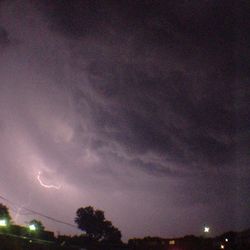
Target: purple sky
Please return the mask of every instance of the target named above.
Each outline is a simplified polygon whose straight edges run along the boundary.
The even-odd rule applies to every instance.
[[[246,0],[237,5],[232,1],[88,1],[47,1],[0,1],[0,10],[0,193],[19,206],[0,201],[10,207],[14,222],[22,224],[34,218],[41,219],[47,229],[67,233],[80,232],[69,227],[52,222],[20,209],[24,206],[73,224],[75,213],[79,207],[91,205],[104,211],[106,218],[121,230],[124,239],[149,235],[167,237],[189,234],[200,234],[204,224],[210,225],[213,235],[228,230],[240,230],[250,227],[249,137],[250,121],[249,55],[250,50],[249,21],[246,17],[250,11]],[[46,188],[40,184],[53,185],[60,188]]]

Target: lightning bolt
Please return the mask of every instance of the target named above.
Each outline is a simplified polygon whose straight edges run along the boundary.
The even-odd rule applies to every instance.
[[[19,217],[23,208],[27,205],[26,204],[22,204],[24,205],[19,206],[17,210],[15,216],[15,220],[14,218],[15,222]]]
[[[48,185],[44,183],[41,179],[41,171],[39,171],[37,177],[37,179],[41,186],[42,186],[49,189],[53,188],[58,190],[61,188],[61,184],[60,186],[52,185]]]
[[[28,201],[22,205],[18,206],[17,211],[16,209],[15,220],[14,218],[15,221],[18,220],[19,216],[22,215],[26,215],[26,213],[21,213],[21,212],[24,207],[29,205],[31,201],[31,192],[29,192],[28,199]]]

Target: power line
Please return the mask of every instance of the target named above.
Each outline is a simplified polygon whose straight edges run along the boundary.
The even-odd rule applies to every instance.
[[[33,213],[28,211],[25,213],[21,212],[23,213],[20,212],[24,207],[24,205],[20,205],[22,206],[16,204],[13,202],[12,202],[9,200],[1,196],[0,195],[0,199],[2,199],[8,202],[8,209],[12,211],[21,215],[32,215]],[[19,210],[20,208],[20,211]]]
[[[73,224],[66,222],[63,221],[44,214],[36,211],[32,209],[25,207],[23,207],[21,208],[27,211],[40,216],[55,222],[66,225],[73,228],[78,229],[78,227]],[[1,199],[7,202],[16,206],[17,206],[17,204],[1,195],[0,194],[0,199]]]

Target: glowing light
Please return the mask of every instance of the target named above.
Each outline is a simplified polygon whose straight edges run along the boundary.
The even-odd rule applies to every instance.
[[[229,241],[228,238],[225,238],[225,241],[228,242]]]
[[[222,243],[220,246],[221,249],[224,249],[225,247]]]
[[[207,233],[211,232],[210,231],[210,228],[206,226],[204,228],[204,232]]]
[[[169,243],[169,245],[175,245],[175,240],[170,240]]]
[[[34,224],[30,224],[32,225],[29,225],[29,230],[31,231],[35,231],[36,230],[36,226]]]
[[[0,226],[2,227],[6,227],[7,225],[7,220],[5,219],[0,219]]]
[[[46,188],[50,188],[49,189],[53,188],[58,190],[62,187],[61,186],[51,185],[45,184],[41,179],[41,173],[39,170],[37,177],[38,182],[39,180],[40,185]]]

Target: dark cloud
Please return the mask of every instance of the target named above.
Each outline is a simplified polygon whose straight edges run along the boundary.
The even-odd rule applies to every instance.
[[[109,217],[115,221],[127,237],[143,235],[147,233],[158,234],[162,236],[185,233],[197,233],[204,220],[214,225],[216,231],[245,227],[250,220],[240,221],[239,215],[247,217],[248,209],[245,202],[249,189],[246,179],[249,175],[249,108],[249,38],[247,18],[249,7],[243,0],[239,5],[232,1],[67,1],[26,1],[22,6],[16,1],[9,3],[4,1],[1,15],[0,44],[8,44],[0,61],[1,85],[1,144],[2,170],[8,170],[7,177],[11,179],[17,176],[18,185],[22,186],[16,194],[6,182],[0,182],[7,194],[20,201],[24,192],[34,185],[32,194],[41,196],[42,200],[35,198],[30,204],[36,207],[38,203],[47,213],[57,215],[56,208],[59,203],[66,209],[60,214],[70,219],[78,206],[91,204],[106,210]],[[49,182],[61,183],[63,190],[55,193],[42,189],[36,178],[38,171],[43,171],[42,177]],[[67,206],[62,205],[66,194],[71,196],[73,201]],[[150,230],[146,228],[146,217],[155,221]],[[129,219],[127,215],[133,212],[138,219]],[[186,225],[190,225],[189,217],[193,220],[193,227],[188,229]],[[25,17],[19,14],[20,7]],[[232,217],[230,224],[225,220]],[[181,224],[177,229],[176,220]],[[141,214],[141,206],[146,208]],[[229,206],[235,209],[226,211]]]
[[[0,26],[0,45],[3,46],[7,46],[5,45],[9,44],[9,40],[8,33],[4,28]]]

